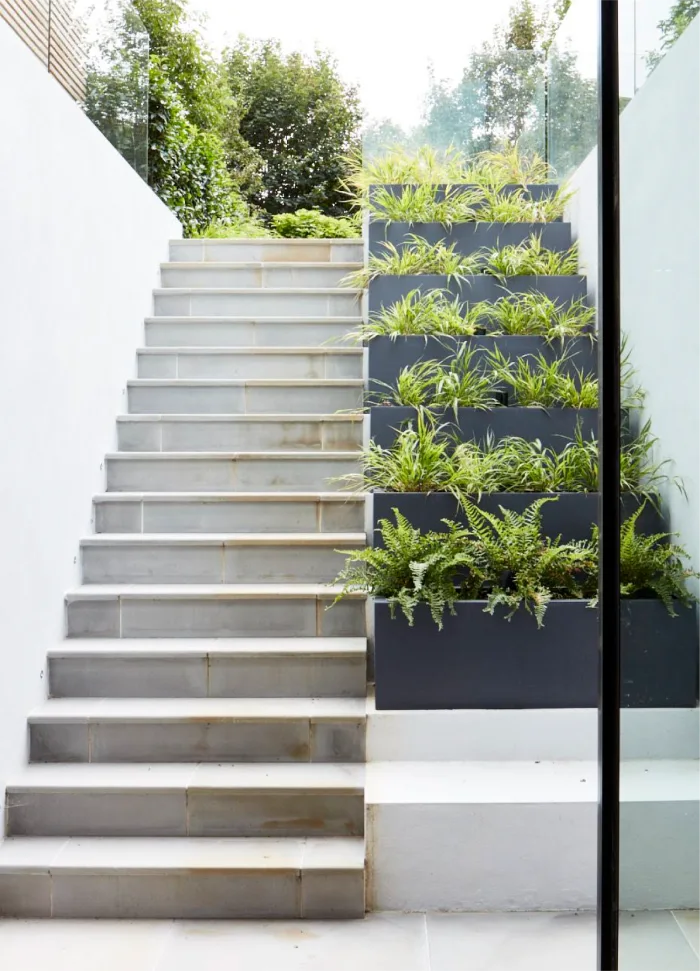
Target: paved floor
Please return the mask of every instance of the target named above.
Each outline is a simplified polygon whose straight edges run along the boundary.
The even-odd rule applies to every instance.
[[[591,914],[405,914],[377,913],[360,922],[210,922],[0,921],[0,966],[3,971],[269,971],[526,971],[592,971],[595,967],[595,917]],[[700,968],[698,912],[624,914],[621,927],[621,971],[696,971]]]

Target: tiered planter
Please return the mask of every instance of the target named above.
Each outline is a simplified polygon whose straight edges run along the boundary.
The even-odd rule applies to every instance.
[[[547,609],[544,628],[538,629],[533,617],[521,609],[507,622],[502,611],[493,616],[484,612],[484,601],[458,602],[455,616],[445,614],[443,630],[439,631],[424,604],[418,607],[413,628],[398,611],[392,620],[386,601],[374,601],[376,704],[378,709],[524,708],[569,708],[598,707],[598,616],[584,601],[552,601]],[[622,603],[622,704],[626,707],[694,707],[697,702],[698,666],[698,631],[695,610],[680,607],[678,617],[671,617],[659,600],[635,600]]]
[[[419,605],[412,628],[398,609],[392,621],[386,601],[374,601],[374,656],[377,709],[519,708],[596,707],[598,691],[598,645],[597,612],[584,601],[553,601],[548,605],[543,629],[523,607],[507,622],[502,611],[494,616],[484,613],[484,601],[458,602],[455,616],[445,614],[443,630],[439,631],[424,604]],[[630,707],[691,707],[696,704],[698,679],[698,628],[695,609],[678,608],[679,617],[671,617],[659,600],[623,601],[623,705]],[[553,341],[538,337],[483,335],[471,337],[379,337],[368,342],[370,392],[379,388],[378,382],[393,385],[401,369],[424,359],[448,360],[465,340],[474,348],[498,348],[509,359],[540,354],[549,360],[567,354],[567,370],[596,373],[596,346],[590,336]],[[540,292],[561,305],[588,298],[585,276],[512,277],[503,281],[483,274],[457,281],[438,275],[376,277],[369,285],[369,313],[379,312],[413,291],[446,290],[468,305],[480,301],[494,302],[507,293]],[[586,439],[597,432],[596,410],[522,408],[509,404],[486,411],[463,409],[438,416],[461,441],[519,436],[561,449],[579,428]],[[398,247],[410,244],[409,234],[454,245],[458,253],[520,243],[536,232],[548,248],[564,252],[571,244],[571,227],[568,223],[532,224],[406,224],[374,220],[369,229],[370,252],[381,256],[384,240]],[[444,529],[442,518],[465,522],[455,498],[446,494],[377,493],[373,495],[372,527],[396,508],[421,532]],[[563,493],[542,508],[543,531],[566,540],[588,539],[597,517],[597,493]],[[401,426],[416,415],[412,408],[377,406],[370,409],[370,435],[380,446],[389,447]],[[483,509],[497,513],[499,506],[520,512],[540,496],[536,494],[501,493],[479,497]],[[648,503],[637,526],[642,533],[664,531],[661,515]],[[639,497],[622,496],[623,519],[640,507]],[[536,199],[552,192],[556,186],[530,186],[529,190]],[[386,186],[397,195],[403,186]]]

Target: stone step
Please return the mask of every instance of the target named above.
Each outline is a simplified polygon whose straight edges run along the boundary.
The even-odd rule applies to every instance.
[[[12,778],[6,789],[6,832],[8,836],[53,837],[344,837],[364,835],[364,766],[357,764],[292,763],[184,764],[33,764]]]
[[[349,274],[362,268],[360,262],[275,262],[211,262],[196,261],[165,263],[161,265],[161,283],[163,288],[250,288],[337,288]]]
[[[282,239],[278,238],[236,239],[193,239],[173,240],[170,244],[170,259],[176,261],[235,262],[340,262],[363,262],[364,246],[362,238],[344,239]]]
[[[268,533],[244,534],[101,534],[81,540],[81,564],[84,583],[231,584],[240,583],[333,582],[345,564],[347,555],[339,550],[358,550],[366,546],[366,533],[308,533],[284,534]]]
[[[231,379],[343,379],[348,378],[363,379],[363,348],[343,347],[336,348],[304,347],[236,348],[201,348],[175,347],[168,350],[149,348],[139,350],[137,356],[138,378]]]
[[[190,315],[199,316],[280,316],[353,317],[360,320],[362,290],[347,288],[263,288],[162,288],[154,290],[154,316]]]
[[[109,640],[68,640],[48,653],[49,694],[53,698],[77,697],[366,697],[366,639],[358,637],[316,637],[247,639],[177,639],[113,641]]]
[[[102,494],[94,498],[94,520],[96,533],[162,533],[177,532],[200,533],[223,532],[360,532],[365,529],[364,496],[339,493],[273,493],[269,492],[247,493],[203,493],[199,492],[167,493],[120,493]]]
[[[337,411],[356,412],[362,407],[364,383],[361,379],[299,379],[293,380],[256,378],[252,379],[139,379],[128,381],[128,411],[132,414],[264,414],[275,415],[280,413],[329,415]]]
[[[236,348],[253,347],[316,347],[341,342],[358,326],[360,319],[355,313],[347,317],[326,317],[306,318],[274,317],[253,319],[246,317],[163,316],[147,318],[145,322],[145,333],[146,345],[150,347],[232,347]]]
[[[318,584],[212,585],[99,585],[91,584],[66,594],[67,633],[69,637],[144,638],[178,638],[366,637],[365,601],[361,595],[353,595],[328,609],[340,591],[338,587]]]
[[[76,699],[51,699],[28,714],[31,762],[364,762],[365,753],[365,700],[346,698],[180,698]]]
[[[364,916],[364,842],[362,838],[314,839],[305,838],[271,839],[249,837],[224,839],[180,838],[115,838],[69,839],[57,838],[10,838],[0,844],[0,916],[27,918],[199,919],[266,918],[360,918]]]
[[[117,417],[118,448],[122,451],[138,452],[145,451],[175,452],[180,451],[229,451],[242,449],[246,451],[293,450],[308,451],[312,449],[338,451],[359,451],[363,440],[363,416],[359,414],[315,415],[279,415],[126,415]]]
[[[338,477],[359,471],[360,459],[352,453],[323,451],[311,452],[271,452],[256,452],[124,452],[108,454],[106,458],[107,490],[113,492],[189,492],[256,491],[283,492],[316,490],[339,491],[342,483],[332,481]]]

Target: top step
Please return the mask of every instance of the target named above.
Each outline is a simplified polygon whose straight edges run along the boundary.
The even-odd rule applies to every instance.
[[[196,239],[174,240],[170,241],[170,260],[176,262],[305,262],[316,263],[321,262],[338,263],[363,261],[363,242],[361,238],[351,239],[293,239],[263,238],[259,239]]]

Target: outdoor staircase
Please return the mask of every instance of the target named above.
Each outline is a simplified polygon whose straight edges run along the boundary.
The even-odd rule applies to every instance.
[[[106,457],[106,493],[94,499],[95,534],[81,541],[83,586],[66,594],[67,640],[48,654],[49,700],[29,715],[30,766],[7,787],[6,839],[0,846],[0,916],[147,918],[356,918],[364,916],[364,789],[366,665],[365,603],[356,597],[327,610],[336,593],[331,584],[345,558],[336,551],[365,545],[363,501],[340,494],[336,477],[356,471],[362,438],[363,351],[333,342],[357,325],[361,311],[358,291],[338,288],[341,279],[362,261],[362,241],[174,241],[138,358],[138,377],[128,384],[128,414],[118,418],[118,451]]]

